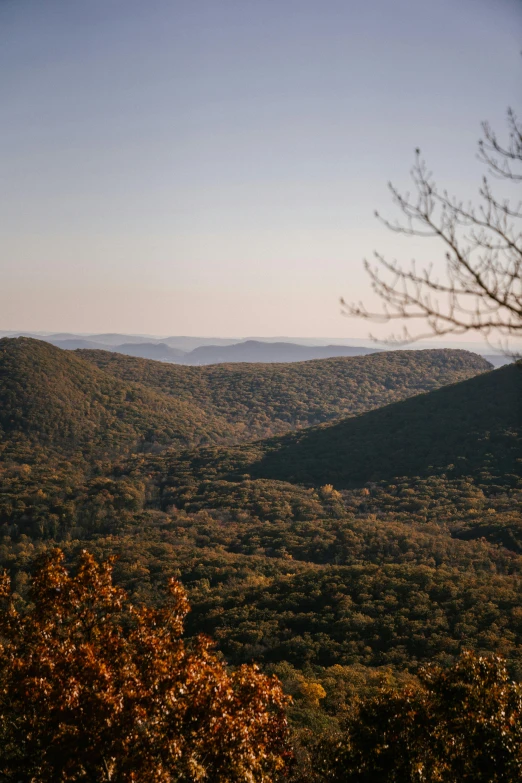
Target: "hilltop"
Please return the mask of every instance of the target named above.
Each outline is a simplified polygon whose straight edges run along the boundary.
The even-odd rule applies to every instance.
[[[410,396],[469,378],[490,369],[491,365],[478,355],[460,350],[423,350],[376,353],[370,355],[328,359],[286,364],[232,364],[192,367],[166,364],[99,351],[78,351],[79,356],[123,381],[138,383],[160,393],[196,404],[208,413],[224,419],[232,426],[244,427],[242,439],[263,437],[355,415]]]
[[[0,449],[14,456],[20,451],[26,461],[36,449],[44,455],[56,454],[94,458],[176,444],[186,447],[210,442],[225,437],[224,423],[211,418],[194,403],[159,394],[153,390],[132,382],[123,382],[73,353],[60,350],[48,343],[28,338],[5,338],[0,340]]]

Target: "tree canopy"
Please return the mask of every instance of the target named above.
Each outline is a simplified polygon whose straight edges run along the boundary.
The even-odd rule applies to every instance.
[[[212,651],[209,641],[200,637],[187,646],[182,637],[188,602],[180,583],[170,580],[166,604],[157,609],[132,604],[124,590],[112,584],[112,562],[97,563],[87,551],[81,554],[74,575],[65,568],[62,552],[56,548],[42,558],[31,580],[28,605],[19,607],[7,573],[1,578],[0,647],[0,776],[6,781],[33,780],[39,783],[63,781],[162,781],[269,782],[285,764],[286,740],[285,698],[276,678],[262,675],[255,667],[243,666],[230,673]]]
[[[522,772],[522,687],[510,679],[505,663],[500,656],[483,656],[467,651],[450,669],[428,666],[420,673],[418,684],[407,685],[401,689],[384,688],[375,696],[361,700],[353,717],[349,720],[343,737],[323,744],[317,766],[322,769],[316,779],[330,783],[416,783],[460,783],[466,781],[481,783],[509,783],[520,779]]]

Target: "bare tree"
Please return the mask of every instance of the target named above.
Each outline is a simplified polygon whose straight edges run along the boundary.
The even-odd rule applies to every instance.
[[[401,335],[392,335],[390,342],[407,342],[429,336],[479,332],[488,340],[494,337],[506,346],[510,338],[522,335],[522,202],[511,203],[509,199],[496,197],[488,179],[484,176],[479,192],[480,199],[477,207],[450,197],[447,191],[438,188],[417,148],[411,174],[415,188],[414,194],[402,193],[390,182],[389,187],[394,201],[403,215],[401,221],[391,222],[376,215],[393,232],[409,236],[437,238],[445,248],[446,275],[439,280],[432,265],[419,270],[414,260],[408,268],[375,252],[376,263],[364,262],[374,291],[384,304],[380,312],[369,312],[362,303],[349,304],[341,300],[345,314],[380,323],[417,320],[427,325],[427,330],[411,334],[406,324]],[[522,183],[522,125],[510,109],[507,114],[508,142],[503,145],[488,123],[482,124],[483,136],[479,143],[478,157],[487,166],[492,177],[513,185]]]

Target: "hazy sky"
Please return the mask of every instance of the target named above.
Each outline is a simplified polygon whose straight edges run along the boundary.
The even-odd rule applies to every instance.
[[[406,187],[414,148],[420,145],[439,181],[463,196],[473,195],[483,169],[474,157],[482,119],[489,119],[501,130],[507,105],[520,106],[522,77],[522,4],[521,0],[111,0],[0,0],[0,218],[1,224],[0,329],[140,332],[152,334],[365,336],[369,326],[340,316],[338,297],[371,301],[361,262],[376,249],[405,260],[428,257],[425,245],[399,242],[373,219],[374,208],[393,214],[385,184],[390,179]]]

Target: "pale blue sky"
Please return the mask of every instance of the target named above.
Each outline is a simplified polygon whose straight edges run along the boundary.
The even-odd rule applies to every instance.
[[[361,261],[376,248],[401,258],[427,257],[424,245],[403,244],[376,223],[372,210],[392,211],[386,189],[388,179],[406,186],[414,148],[420,145],[441,183],[465,196],[473,195],[482,171],[474,156],[482,119],[490,119],[500,130],[507,105],[520,106],[522,2],[511,0],[233,0],[0,0],[0,178],[1,245],[0,329],[137,332],[154,334],[366,336],[368,326],[340,316],[338,298],[370,299]]]

